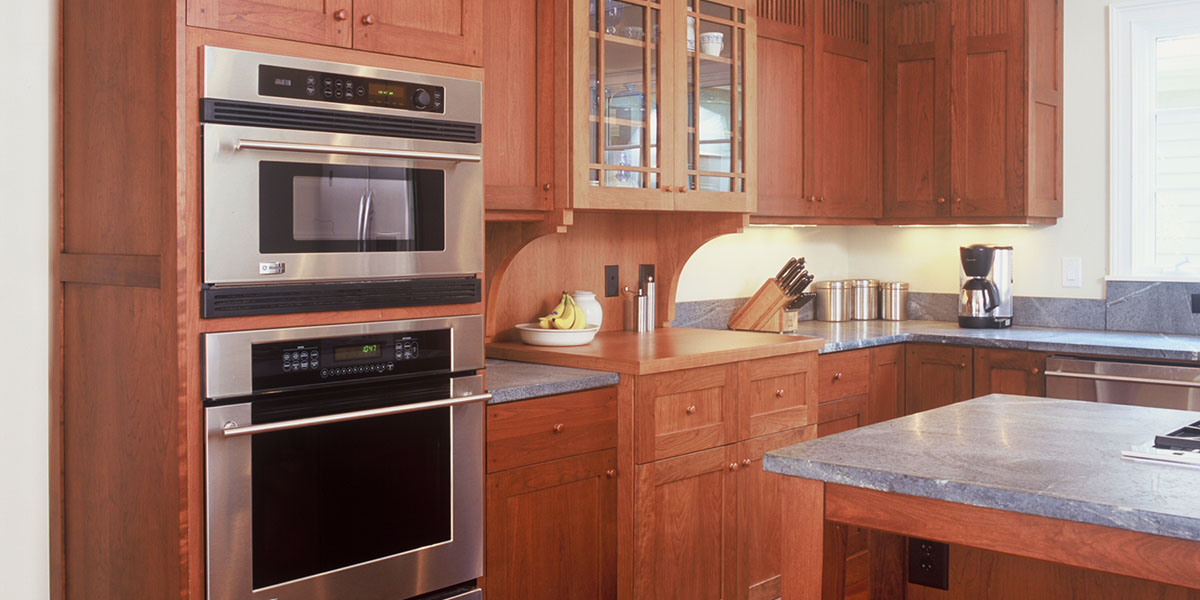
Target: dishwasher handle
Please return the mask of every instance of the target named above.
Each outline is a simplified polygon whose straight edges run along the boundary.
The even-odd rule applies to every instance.
[[[1192,388],[1200,389],[1200,382],[1194,381],[1167,380],[1115,375],[1110,375],[1086,373],[1080,373],[1061,371],[1047,371],[1045,376],[1050,377],[1056,376],[1089,380],[1107,381],[1170,386]]]

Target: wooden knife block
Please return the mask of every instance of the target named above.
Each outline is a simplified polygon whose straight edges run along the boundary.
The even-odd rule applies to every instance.
[[[728,325],[730,329],[750,331],[782,332],[783,311],[791,300],[783,291],[774,279],[768,279],[750,299],[731,316]]]

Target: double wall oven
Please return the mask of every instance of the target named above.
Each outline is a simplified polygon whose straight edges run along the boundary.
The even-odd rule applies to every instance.
[[[203,146],[203,249],[204,315],[208,317],[474,302],[479,301],[483,230],[481,147],[481,83],[474,81],[211,47],[205,47],[201,114]]]
[[[470,316],[208,334],[205,338],[207,396],[205,403],[207,582],[209,600],[399,600],[416,596],[470,600],[482,598],[473,581],[483,574],[483,403],[490,397],[483,389],[482,317]]]

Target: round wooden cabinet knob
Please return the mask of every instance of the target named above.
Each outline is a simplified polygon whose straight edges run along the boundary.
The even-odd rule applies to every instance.
[[[960,363],[959,366],[960,369],[965,369],[967,365],[966,365],[965,361],[964,363]]]
[[[371,25],[375,23],[375,17],[371,14],[367,14],[362,17],[362,23],[365,25]]]
[[[809,195],[808,200],[810,203],[815,203],[817,199],[816,196],[810,196]]]
[[[730,463],[728,467],[730,471],[737,471],[739,467],[739,463],[733,462],[735,463]]]
[[[547,183],[543,185],[543,191],[549,192],[552,188],[551,183]]]
[[[678,193],[686,193],[689,191],[688,190],[687,186],[679,186],[677,189]]]
[[[610,469],[605,472],[605,476],[609,479],[613,479],[616,477],[617,473],[615,469]]]
[[[961,203],[962,201],[961,197],[955,197],[954,199],[954,203]]]
[[[333,12],[333,18],[337,21],[345,21],[348,17],[348,13],[346,9],[341,9]]]
[[[555,424],[552,428],[552,432],[556,434],[562,433],[565,427],[563,423],[557,423],[559,424]]]
[[[1036,375],[1040,373],[1040,369],[1036,367],[1035,367],[1033,368],[1032,369],[1032,374]]]
[[[695,405],[691,405],[686,408],[686,414],[691,415],[695,414],[697,412],[697,408]]]
[[[835,381],[839,380],[842,378],[843,374],[842,372],[836,372],[833,377]]]
[[[775,397],[779,398],[783,397],[785,393],[785,389],[777,389],[775,392]]]
[[[743,459],[740,464],[744,467],[749,468],[751,464],[751,459],[747,458],[748,459]]]
[[[947,201],[946,200],[944,197],[941,197],[937,198],[937,203],[942,204],[943,204]]]
[[[671,186],[663,186],[662,189],[663,192],[671,192],[672,190]]]
[[[823,196],[818,196],[817,198],[817,202],[819,203],[823,203],[824,199]]]

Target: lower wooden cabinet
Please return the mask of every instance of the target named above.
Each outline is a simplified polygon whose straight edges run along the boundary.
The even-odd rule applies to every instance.
[[[911,343],[906,345],[905,367],[906,373],[905,402],[905,414],[912,414],[973,398],[973,361],[971,348],[933,344],[921,344]]]
[[[635,482],[633,596],[639,600],[694,599],[737,599],[737,502],[736,471],[740,468],[736,444],[725,446],[635,466]]]
[[[565,458],[491,474],[487,479],[487,504],[486,593],[489,600],[600,600],[616,598],[616,560],[617,502],[616,449]]]
[[[871,424],[893,419],[904,415],[905,384],[906,380],[905,363],[905,348],[901,343],[870,348],[870,358],[871,364],[867,422]]]
[[[1035,396],[1044,396],[1046,383],[1045,372],[1045,365],[1047,354],[1038,352],[998,349],[976,348],[973,355],[974,372],[973,397],[996,393]]]

